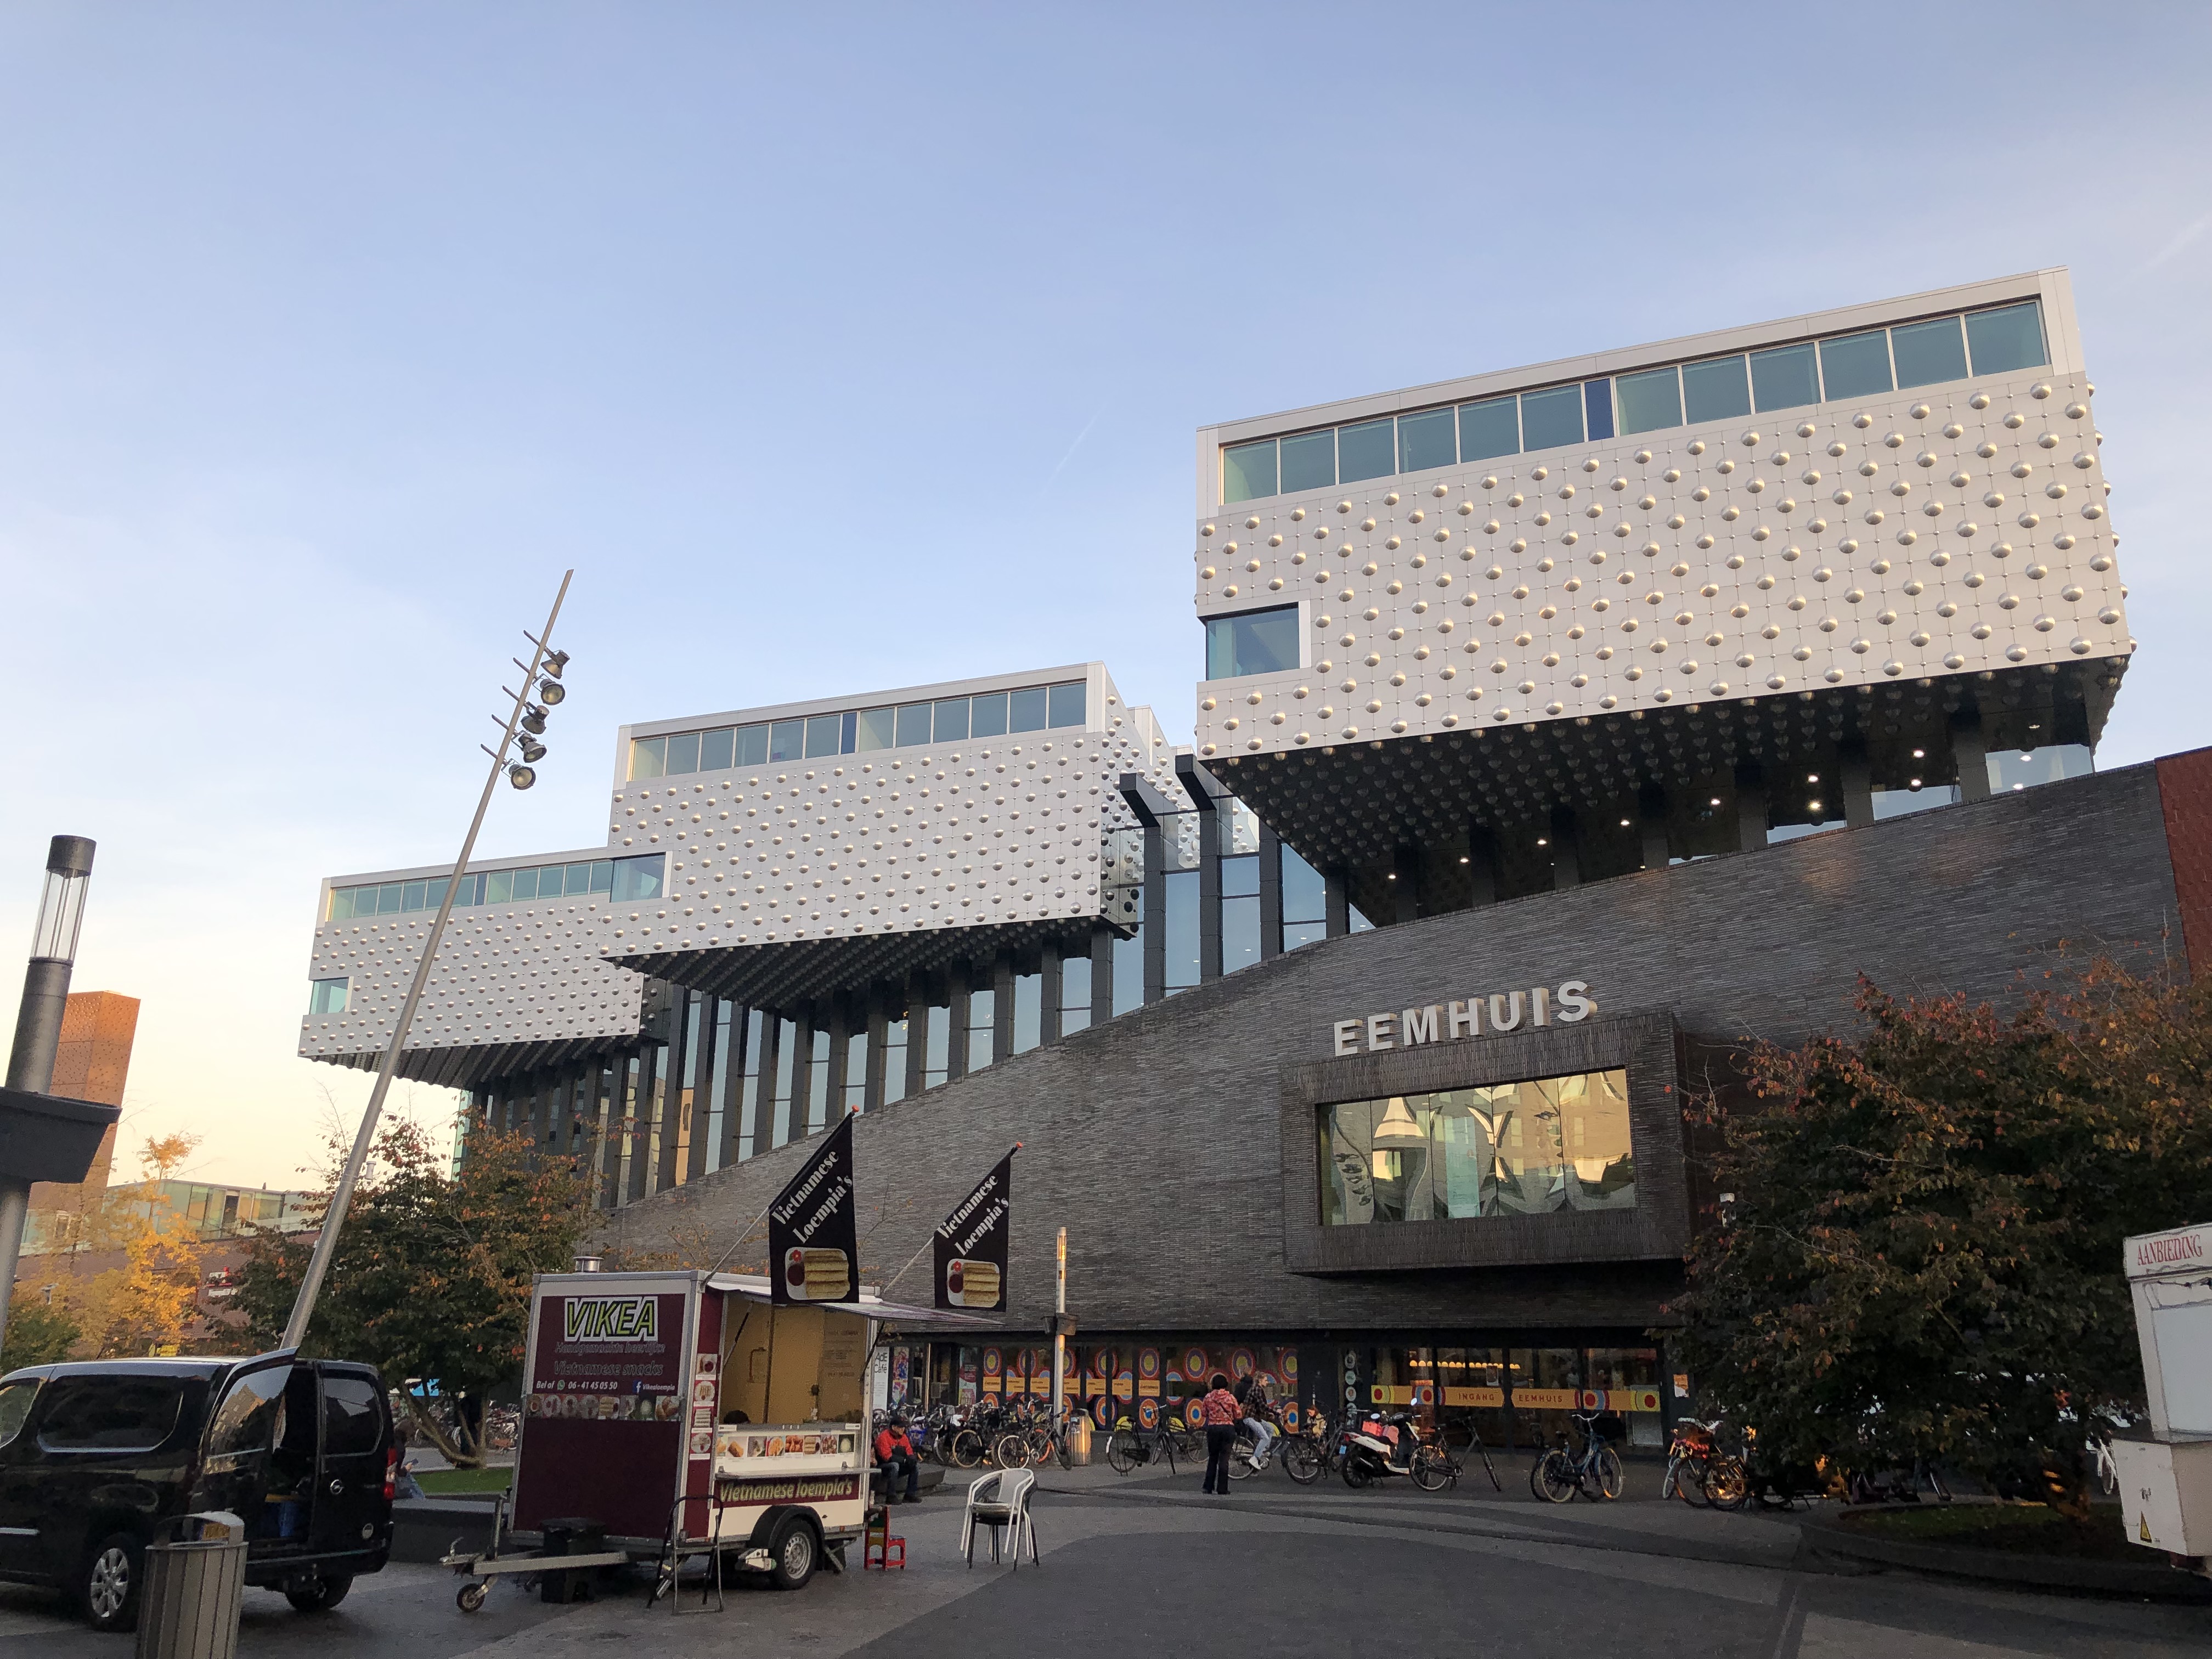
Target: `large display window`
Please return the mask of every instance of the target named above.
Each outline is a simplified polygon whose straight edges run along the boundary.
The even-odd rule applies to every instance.
[[[1343,1226],[1634,1208],[1637,1195],[1625,1067],[1455,1090],[1333,1103],[1319,1108],[1320,1202],[1324,1224]]]

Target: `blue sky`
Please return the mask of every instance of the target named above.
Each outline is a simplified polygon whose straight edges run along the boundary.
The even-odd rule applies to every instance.
[[[209,1178],[289,1183],[365,1082],[294,1058],[318,878],[450,856],[471,802],[504,661],[571,564],[570,684],[538,789],[497,800],[483,850],[514,854],[596,840],[619,722],[1097,657],[1182,735],[1201,655],[1188,598],[1193,428],[1207,422],[2057,264],[2072,267],[2140,647],[2100,760],[2111,766],[2212,741],[2201,659],[2211,625],[2202,518],[2212,422],[2210,14],[2201,7],[1365,7],[108,6],[16,3],[0,14],[0,565],[13,625],[0,661],[0,940],[27,940],[46,837],[65,830],[101,842],[77,984],[143,998],[131,1132],[198,1129]]]

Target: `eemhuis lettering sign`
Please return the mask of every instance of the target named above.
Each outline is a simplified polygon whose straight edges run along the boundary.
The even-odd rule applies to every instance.
[[[1004,1311],[1006,1305],[1006,1276],[1011,1218],[1011,1162],[1016,1148],[1008,1152],[978,1185],[941,1223],[934,1233],[934,1306],[944,1310]]]
[[[852,1152],[854,1117],[848,1115],[821,1142],[768,1210],[772,1299],[778,1304],[845,1302],[856,1293],[856,1210]]]
[[[1340,1057],[1407,1048],[1551,1025],[1577,1024],[1590,1017],[1598,1009],[1585,981],[1568,980],[1553,988],[1540,986],[1337,1020],[1331,1024],[1332,1054]]]

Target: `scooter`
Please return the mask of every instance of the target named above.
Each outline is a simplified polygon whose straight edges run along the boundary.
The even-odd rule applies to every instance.
[[[1338,1449],[1342,1477],[1346,1486],[1359,1490],[1382,1478],[1410,1475],[1419,1438],[1410,1413],[1396,1413],[1381,1416],[1364,1414],[1347,1425],[1341,1433]]]

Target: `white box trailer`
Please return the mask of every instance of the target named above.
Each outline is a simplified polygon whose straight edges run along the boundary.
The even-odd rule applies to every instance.
[[[512,1537],[532,1553],[452,1559],[457,1569],[479,1579],[501,1572],[541,1572],[623,1560],[672,1565],[687,1555],[720,1553],[791,1589],[805,1581],[825,1555],[862,1536],[870,1498],[871,1417],[879,1405],[881,1368],[870,1362],[887,1322],[906,1330],[994,1322],[892,1304],[865,1291],[852,1302],[775,1306],[766,1277],[681,1270],[540,1274],[535,1281],[525,1362],[525,1401],[513,1489]],[[604,1539],[590,1554],[540,1555],[548,1531]],[[462,1606],[482,1605],[482,1583],[465,1588]]]
[[[2212,1556],[2212,1224],[2128,1238],[2123,1247],[2142,1357],[2152,1439],[2115,1438],[2110,1443],[2127,1534],[2132,1541],[2191,1559]]]

